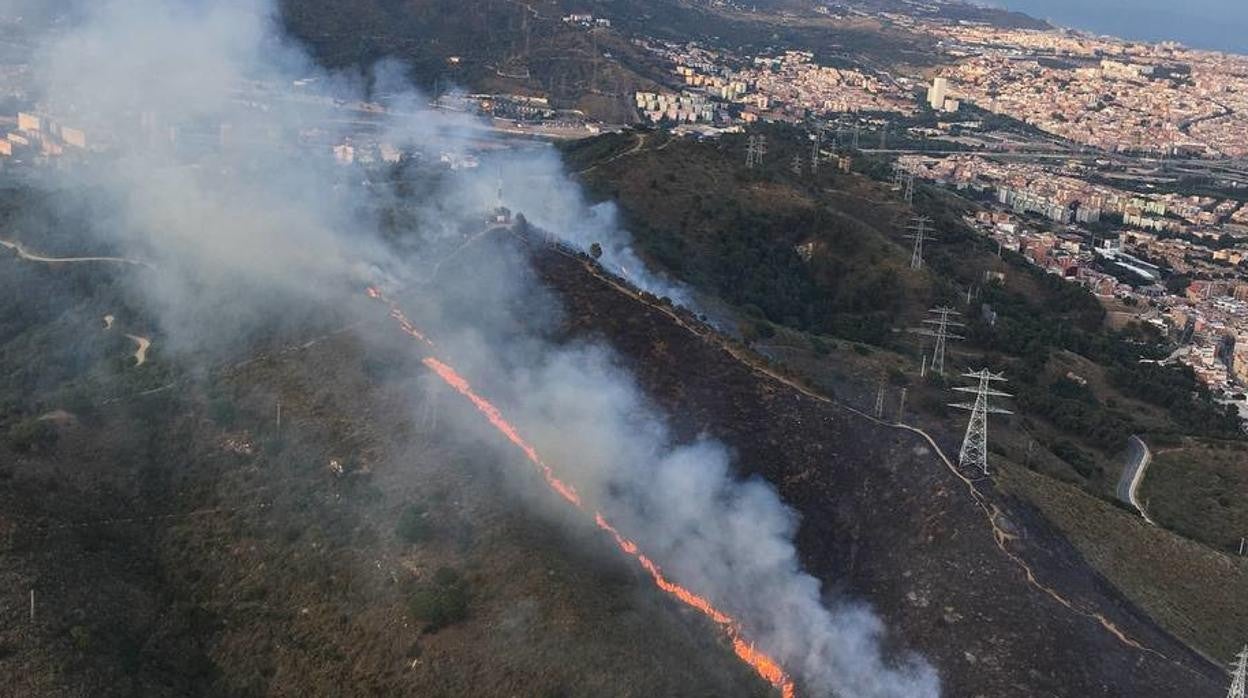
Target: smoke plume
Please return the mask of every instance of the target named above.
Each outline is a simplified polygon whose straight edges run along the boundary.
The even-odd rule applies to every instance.
[[[650,291],[682,301],[688,293],[645,270],[609,205],[591,206],[567,176],[554,149],[532,145],[489,153],[475,147],[491,136],[470,118],[433,111],[404,81],[398,64],[381,63],[367,76],[327,73],[282,34],[272,7],[246,0],[101,0],[82,10],[84,17],[48,36],[36,62],[45,112],[83,131],[103,153],[57,171],[55,186],[92,202],[96,238],[154,267],[134,277],[135,288],[158,319],[161,342],[187,357],[236,347],[253,334],[291,319],[292,308],[316,306],[328,313],[351,313],[365,285],[379,284],[420,305],[419,316],[438,336],[438,351],[493,393],[545,458],[674,578],[739,618],[758,648],[771,654],[810,692],[860,698],[922,698],[940,694],[936,672],[918,657],[886,658],[881,647],[886,629],[867,606],[845,599],[825,599],[819,581],[803,572],[793,541],[797,520],[766,482],[734,478],[730,452],[711,438],[680,444],[608,347],[595,344],[557,344],[546,337],[561,311],[520,259],[489,239],[465,240],[464,230],[480,230],[485,214],[500,202],[575,247],[604,246],[604,264]],[[344,146],[360,161],[376,142],[415,153],[422,163],[475,161],[477,166],[448,170],[417,193],[402,194],[402,167],[388,163],[342,165]],[[442,273],[467,244],[478,245],[471,272]],[[387,94],[388,116],[354,108],[367,94]],[[480,431],[480,420],[466,410],[447,410],[463,431]]]

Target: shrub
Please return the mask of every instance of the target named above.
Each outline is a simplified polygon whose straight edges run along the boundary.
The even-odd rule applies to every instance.
[[[232,400],[225,397],[218,397],[210,402],[209,407],[209,411],[211,419],[223,428],[230,428],[236,423],[238,416],[237,409]]]
[[[26,453],[40,450],[50,447],[55,444],[58,434],[52,421],[35,419],[26,419],[12,426],[7,434],[9,445],[16,451]]]
[[[435,573],[431,581],[420,585],[409,596],[409,609],[412,615],[426,623],[425,632],[432,632],[465,620],[468,615],[468,591],[466,583],[458,571],[448,567],[441,567]]]
[[[428,540],[432,532],[432,528],[428,520],[424,508],[416,504],[410,504],[403,511],[396,526],[396,533],[401,540],[409,544],[415,544]]]

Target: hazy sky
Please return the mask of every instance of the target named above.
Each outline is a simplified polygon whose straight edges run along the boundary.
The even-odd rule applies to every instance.
[[[1222,50],[1248,54],[1248,0],[993,0],[991,4],[1018,10],[1061,25],[1134,39],[1151,40],[1176,40],[1193,47]]]

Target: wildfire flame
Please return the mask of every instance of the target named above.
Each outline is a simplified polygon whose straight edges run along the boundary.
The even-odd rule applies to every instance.
[[[735,654],[760,676],[780,690],[783,698],[793,698],[796,686],[777,662],[744,639],[740,622],[716,608],[709,600],[666,578],[658,565],[646,556],[635,542],[624,536],[610,524],[601,512],[594,511],[593,518],[595,524],[614,539],[621,551],[634,558],[650,576],[657,587],[682,603],[696,610],[720,626],[730,640]],[[474,391],[468,381],[447,364],[428,355],[421,362],[445,383],[470,401],[498,431],[523,452],[528,459],[536,466],[550,488],[578,509],[588,512],[575,488],[559,479],[537,452],[502,415],[498,408]],[[368,296],[389,304],[391,317],[397,321],[404,332],[432,348],[433,342],[418,331],[394,302],[387,300],[376,288],[368,288]]]

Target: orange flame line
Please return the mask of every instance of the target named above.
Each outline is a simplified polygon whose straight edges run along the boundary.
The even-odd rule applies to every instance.
[[[657,564],[644,555],[636,543],[620,534],[606,519],[601,512],[594,511],[594,522],[602,530],[611,535],[621,550],[635,559],[649,574],[657,587],[719,625],[731,640],[734,653],[760,676],[780,690],[783,698],[793,698],[795,691],[794,683],[776,661],[744,640],[739,622],[717,608],[707,599],[666,578]],[[498,431],[522,451],[531,462],[536,465],[547,483],[554,491],[579,509],[585,510],[576,489],[559,479],[551,467],[542,460],[537,452],[502,415],[498,408],[472,390],[470,384],[451,367],[430,355],[421,361],[449,386],[468,399]],[[432,342],[418,331],[394,303],[386,300],[390,307],[392,317],[398,320],[403,331],[431,347]],[[369,297],[386,301],[377,289],[369,288]]]

